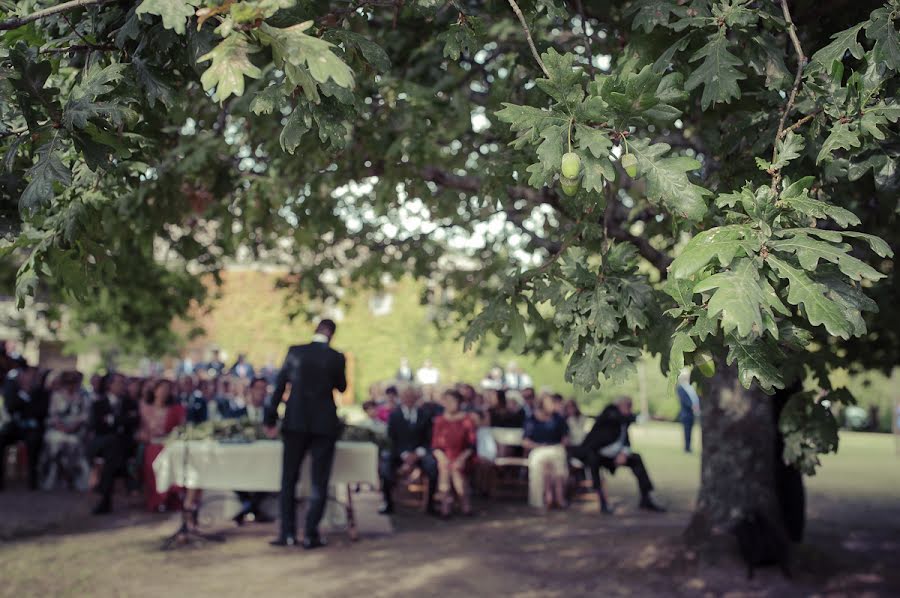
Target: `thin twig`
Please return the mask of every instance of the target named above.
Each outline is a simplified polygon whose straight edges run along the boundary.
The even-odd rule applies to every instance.
[[[783,138],[788,132],[797,130],[799,128],[803,125],[811,120],[821,112],[821,109],[818,109],[813,112],[805,116],[792,125],[784,129],[781,134],[779,138]]]
[[[109,44],[98,45],[94,44],[90,44],[86,45],[82,44],[76,44],[65,47],[40,49],[39,53],[44,54],[55,54],[96,51],[115,51],[120,50],[115,45]]]
[[[788,26],[788,33],[794,48],[798,61],[797,70],[792,88],[789,94],[787,102],[780,118],[773,147],[772,160],[772,165],[777,162],[777,141],[782,138],[785,133],[784,127],[788,116],[792,109],[801,84],[803,71],[808,60],[802,49],[786,0],[780,0],[783,15]],[[781,179],[780,169],[773,171],[771,188],[775,192]]]
[[[524,16],[521,10],[515,0],[508,0],[511,7],[518,18],[525,34],[528,44],[535,59],[545,76],[549,79],[551,77],[540,56],[533,41],[531,34]]]
[[[15,29],[34,21],[60,13],[84,7],[105,4],[117,0],[71,0],[58,5],[40,10],[25,16],[0,22],[0,30],[10,30]]]

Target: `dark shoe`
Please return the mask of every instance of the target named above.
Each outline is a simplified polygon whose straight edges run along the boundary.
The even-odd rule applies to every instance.
[[[667,510],[655,502],[649,497],[645,497],[640,500],[639,507],[640,509],[649,511],[663,513]]]
[[[382,515],[389,515],[394,513],[394,505],[390,503],[386,503],[378,508],[378,513]]]
[[[292,547],[298,545],[298,541],[295,537],[291,537],[283,538],[285,537],[280,537],[268,543],[272,546],[283,547]]]
[[[328,543],[320,537],[305,537],[302,542],[303,549],[310,550],[326,547]]]
[[[107,500],[102,500],[93,508],[92,513],[94,515],[101,515],[108,514],[112,512],[111,502]]]
[[[243,526],[245,522],[245,514],[244,512],[240,512],[232,518],[233,522],[239,527]]]
[[[611,515],[615,512],[614,511],[608,504],[601,504],[600,510],[602,514]]]

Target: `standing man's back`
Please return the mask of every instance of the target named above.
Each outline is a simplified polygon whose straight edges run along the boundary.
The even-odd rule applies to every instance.
[[[284,365],[278,375],[273,400],[273,407],[277,407],[288,383],[291,383],[291,393],[287,402],[282,426],[282,430],[335,436],[339,435],[341,425],[333,398],[333,391],[345,392],[347,386],[345,374],[345,359],[343,354],[331,348],[326,341],[314,342],[308,344],[294,346],[289,349]]]
[[[282,423],[283,461],[280,502],[281,506],[281,535],[271,544],[283,546],[296,544],[296,515],[295,490],[301,465],[307,451],[311,454],[311,489],[303,542],[305,549],[325,546],[319,535],[318,526],[324,512],[335,445],[342,429],[333,398],[333,390],[346,391],[345,360],[342,354],[330,348],[329,344],[336,330],[335,322],[322,319],[310,344],[291,347],[279,374],[266,418],[269,436],[274,437],[278,417],[277,408],[289,383],[291,388]]]

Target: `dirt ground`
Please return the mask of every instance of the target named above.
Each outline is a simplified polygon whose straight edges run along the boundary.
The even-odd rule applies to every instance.
[[[751,581],[729,551],[713,561],[698,559],[679,542],[696,493],[698,457],[671,451],[675,431],[654,432],[636,438],[670,512],[660,515],[637,511],[634,483],[626,471],[610,480],[617,511],[614,517],[601,516],[594,501],[582,500],[565,512],[540,514],[517,502],[479,502],[476,517],[441,521],[405,509],[393,518],[393,533],[375,513],[376,495],[359,495],[363,538],[353,544],[341,532],[329,535],[330,547],[313,552],[269,548],[267,542],[275,533],[274,524],[229,528],[223,513],[212,512],[208,527],[227,531],[227,542],[168,552],[159,551],[161,540],[177,526],[177,516],[148,514],[122,505],[112,517],[97,519],[87,515],[93,497],[62,492],[30,493],[15,487],[0,495],[0,596],[247,596],[254,595],[345,596],[773,596],[900,596],[900,460],[887,445],[844,442],[844,456],[830,457],[822,473],[809,481],[809,520],[807,541],[795,551],[792,580],[775,569],[759,570]]]

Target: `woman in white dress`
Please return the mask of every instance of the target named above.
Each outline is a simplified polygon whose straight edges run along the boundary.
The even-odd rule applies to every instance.
[[[44,489],[53,489],[63,482],[70,489],[86,490],[88,485],[89,467],[84,448],[84,439],[89,411],[88,395],[81,387],[83,377],[79,372],[68,371],[60,374],[51,397],[40,467],[42,480],[41,485]]]
[[[565,494],[565,485],[568,475],[568,466],[566,448],[569,432],[567,423],[563,416],[556,412],[553,398],[548,395],[540,400],[533,415],[525,421],[523,436],[523,447],[528,450],[529,504],[534,507],[550,509],[556,507],[563,508],[567,506]]]

